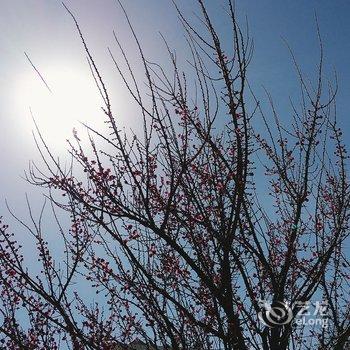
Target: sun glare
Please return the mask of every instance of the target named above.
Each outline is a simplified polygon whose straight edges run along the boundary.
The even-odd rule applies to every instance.
[[[52,92],[51,93],[34,70],[29,72],[18,80],[18,87],[16,92],[16,96],[21,96],[20,101],[15,102],[25,116],[21,119],[27,121],[21,125],[31,131],[34,127],[30,113],[30,109],[44,137],[52,147],[66,147],[66,139],[72,137],[72,133],[73,127],[79,131],[83,129],[79,122],[86,122],[90,125],[95,126],[100,124],[101,115],[100,111],[101,103],[101,99],[98,93],[92,77],[87,70],[80,68],[74,68],[60,64],[61,65],[51,65],[45,68],[40,71]]]

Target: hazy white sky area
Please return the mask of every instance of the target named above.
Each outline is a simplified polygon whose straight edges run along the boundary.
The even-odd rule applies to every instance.
[[[25,191],[32,190],[20,177],[28,166],[28,160],[37,158],[32,135],[33,124],[30,112],[30,108],[47,141],[58,154],[63,154],[66,147],[66,138],[71,137],[73,127],[79,128],[79,121],[86,122],[92,125],[102,126],[101,101],[90,73],[85,54],[71,18],[60,2],[51,0],[1,1],[0,22],[0,48],[1,62],[0,66],[1,92],[0,96],[1,102],[0,116],[2,132],[0,141],[2,168],[0,176],[1,184],[1,203],[5,197],[11,202],[21,202]],[[127,46],[129,40],[126,26],[120,11],[114,1],[84,1],[74,0],[65,3],[76,14],[93,53],[113,91],[113,95],[120,111],[129,109],[121,102],[125,100],[119,81],[106,47],[116,48],[113,41],[112,30],[117,30]],[[24,52],[28,54],[31,60],[45,79],[53,93],[50,93],[25,57]],[[152,13],[142,10],[145,26],[152,28]],[[157,32],[164,23],[159,22],[159,27],[152,33],[154,38],[158,37]],[[137,8],[134,4],[131,8],[134,13]]]
[[[39,200],[41,190],[33,188],[20,177],[28,167],[29,160],[38,158],[32,135],[33,124],[29,110],[31,108],[45,138],[57,154],[64,154],[67,138],[72,136],[73,127],[79,128],[79,120],[98,128],[103,128],[103,115],[100,109],[102,103],[90,74],[84,51],[72,19],[59,1],[53,0],[0,0],[0,122],[1,128],[0,149],[1,168],[0,175],[0,215],[6,215],[4,204],[5,197],[20,213],[24,208],[24,193],[28,192],[35,200]],[[350,130],[348,126],[350,79],[350,25],[348,21],[350,13],[350,2],[345,0],[327,1],[283,0],[237,0],[237,11],[242,19],[246,14],[249,18],[251,34],[255,39],[255,55],[252,63],[250,79],[254,88],[262,95],[262,85],[266,86],[276,98],[277,104],[281,109],[287,106],[289,96],[296,94],[297,86],[289,54],[281,38],[285,37],[294,49],[297,57],[306,71],[311,73],[318,56],[314,15],[316,10],[324,40],[328,70],[336,67],[339,78],[339,117],[348,139]],[[113,108],[122,125],[137,128],[139,121],[137,113],[131,106],[129,99],[106,48],[111,47],[117,58],[121,57],[113,38],[114,29],[125,47],[136,70],[140,76],[142,69],[123,14],[115,0],[66,0],[66,4],[75,14],[98,66],[107,83],[112,96]],[[185,60],[187,56],[182,29],[170,0],[125,0],[124,3],[147,55],[151,60],[166,64],[166,53],[158,32],[163,33],[172,47],[176,48],[179,58]],[[230,35],[225,28],[224,0],[208,0],[207,2],[217,24],[221,27],[224,41],[229,42]],[[192,12],[196,7],[193,0],[178,0],[178,4],[183,8],[190,18],[194,18]],[[25,51],[53,91],[50,93],[24,56]]]

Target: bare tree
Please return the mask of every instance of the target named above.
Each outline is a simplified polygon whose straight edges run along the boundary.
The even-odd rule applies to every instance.
[[[67,170],[53,155],[38,128],[36,140],[46,168],[32,166],[27,180],[48,189],[50,204],[65,247],[65,260],[60,263],[50,252],[41,223],[32,216],[32,225],[26,225],[36,243],[41,272],[36,276],[29,271],[15,237],[4,224],[1,229],[0,272],[3,322],[1,328],[3,349],[118,349],[138,338],[149,348],[182,349],[348,349],[350,329],[349,308],[349,264],[345,251],[349,228],[349,188],[346,165],[347,155],[336,120],[335,87],[324,81],[322,40],[317,78],[314,83],[305,77],[294,59],[300,83],[300,101],[292,105],[292,118],[287,122],[280,118],[271,96],[265,93],[271,109],[267,112],[250,89],[247,73],[253,47],[249,33],[238,26],[233,3],[228,0],[228,13],[231,21],[232,47],[225,47],[203,1],[197,0],[203,28],[196,28],[174,4],[186,33],[192,58],[190,77],[178,65],[176,56],[166,43],[172,70],[168,71],[158,64],[148,61],[126,12],[120,3],[138,48],[148,89],[144,94],[125,50],[115,33],[115,43],[123,56],[126,72],[109,49],[109,53],[127,89],[139,107],[144,135],[128,135],[121,131],[111,105],[109,93],[76,19],[70,11],[88,58],[92,72],[104,102],[103,108],[109,132],[101,132],[88,126],[91,149],[84,149],[77,133],[70,144],[72,164]],[[323,325],[298,323],[311,301],[328,304],[327,313],[321,313]],[[67,232],[61,224],[57,212],[63,210],[70,216],[71,228]],[[93,303],[86,299],[81,289],[96,289],[96,298]],[[255,126],[262,122],[266,131],[258,135]],[[62,193],[65,200],[59,200],[56,193]]]

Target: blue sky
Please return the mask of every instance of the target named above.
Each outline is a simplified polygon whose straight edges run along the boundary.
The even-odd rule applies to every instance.
[[[87,121],[93,125],[101,125],[102,115],[99,110],[99,99],[92,81],[81,44],[71,19],[58,0],[6,0],[1,3],[0,22],[0,120],[2,131],[0,142],[1,153],[0,190],[0,211],[6,216],[4,205],[5,197],[21,213],[24,209],[24,192],[28,192],[35,201],[39,200],[41,191],[30,186],[20,177],[27,168],[29,160],[38,158],[31,133],[33,126],[30,119],[29,106],[31,106],[44,134],[58,154],[63,154],[66,139],[78,120]],[[236,0],[238,16],[242,19],[247,15],[251,33],[255,42],[255,51],[250,73],[250,80],[258,96],[263,97],[262,85],[266,87],[272,94],[282,115],[288,115],[288,97],[296,94],[298,86],[288,50],[283,42],[282,37],[288,41],[305,72],[312,73],[318,58],[318,47],[314,15],[317,14],[324,42],[326,63],[328,70],[336,69],[339,80],[338,109],[340,123],[348,140],[350,129],[348,125],[350,78],[350,25],[348,19],[350,12],[350,2],[345,0],[328,1],[324,0]],[[128,96],[122,88],[107,51],[107,45],[114,49],[112,30],[116,31],[130,53],[132,62],[137,66],[137,59],[123,15],[114,0],[67,0],[66,4],[76,15],[90,47],[113,94],[115,110],[124,124],[138,127],[135,112],[129,108]],[[180,56],[185,51],[182,30],[170,0],[129,0],[124,2],[131,19],[149,57],[160,62],[165,61],[165,50],[158,33],[162,32]],[[207,4],[226,43],[230,39],[225,22],[223,0],[209,0]],[[45,77],[58,98],[53,99],[38,78],[24,56],[25,50]],[[196,3],[191,0],[177,0],[190,18]],[[70,102],[64,106],[65,99]]]

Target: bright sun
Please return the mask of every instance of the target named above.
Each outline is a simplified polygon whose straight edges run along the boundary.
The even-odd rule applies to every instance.
[[[101,113],[101,99],[94,84],[93,78],[86,69],[58,64],[43,67],[40,71],[52,91],[52,94],[45,86],[45,85],[35,71],[30,71],[18,80],[17,96],[21,96],[20,101],[15,102],[19,105],[21,112],[26,114],[22,120],[29,121],[22,124],[24,128],[33,129],[33,123],[30,116],[29,109],[30,107],[38,125],[45,138],[51,146],[62,148],[67,146],[65,140],[72,137],[72,128],[82,129],[78,121],[86,122],[90,125],[100,125]]]

